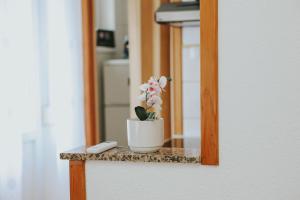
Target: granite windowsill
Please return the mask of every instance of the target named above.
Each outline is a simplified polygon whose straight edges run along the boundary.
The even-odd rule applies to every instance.
[[[167,163],[187,163],[196,164],[200,163],[200,156],[199,149],[193,148],[182,148],[166,147],[162,147],[158,152],[152,153],[146,153],[144,154],[131,152],[128,147],[117,147],[113,149],[100,153],[95,154],[91,153],[87,153],[85,147],[81,147],[70,151],[64,152],[60,154],[60,159],[67,160],[93,160],[112,161],[135,162],[144,162]]]

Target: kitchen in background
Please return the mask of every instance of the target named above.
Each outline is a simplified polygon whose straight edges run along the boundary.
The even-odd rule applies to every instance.
[[[100,109],[99,111],[101,118],[101,138],[104,140],[116,140],[121,145],[127,146],[126,131],[126,119],[129,118],[129,69],[128,54],[124,52],[124,48],[128,43],[128,25],[127,0],[95,0],[96,31],[98,36],[100,30],[107,32],[112,40],[100,43],[97,40],[97,64],[99,80]],[[199,24],[192,26],[182,26],[182,83],[183,95],[182,99],[183,113],[183,137],[188,138],[199,138],[193,141],[200,142],[200,67],[200,39]]]
[[[128,46],[128,30],[127,7],[127,0],[95,0],[95,22],[97,37],[97,46],[96,53],[98,80],[99,107],[101,134],[101,140],[112,140],[117,141],[120,146],[127,146],[126,129],[126,121],[129,116],[129,72],[128,49],[124,49]]]

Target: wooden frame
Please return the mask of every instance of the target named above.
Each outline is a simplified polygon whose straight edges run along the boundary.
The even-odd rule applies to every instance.
[[[170,62],[171,70],[170,68],[172,80],[171,84],[171,120],[172,130],[173,136],[177,137],[178,135],[180,138],[183,134],[183,113],[182,90],[182,42],[182,29],[181,27],[177,27],[171,26],[170,29]],[[180,2],[183,0],[170,0],[170,2]]]
[[[183,109],[182,94],[183,96],[182,89],[182,29],[179,27],[172,27],[170,28],[171,56],[171,67],[172,65],[171,72],[173,80],[171,84],[172,84],[172,115],[173,129],[173,133],[176,135],[183,135]]]
[[[205,165],[219,165],[218,128],[218,0],[201,0],[200,5],[201,9],[200,16],[201,21],[200,26],[200,45],[201,51],[200,55],[201,63],[201,154],[201,163]],[[94,19],[93,0],[82,0],[82,17],[83,39],[84,75],[85,114],[86,134],[86,143],[88,146],[98,143],[100,138],[99,131],[98,103],[97,98],[96,82],[97,78],[95,64],[95,42]],[[70,160],[70,200],[86,200],[85,161],[74,161]],[[160,66],[161,64],[160,72],[169,75],[170,71],[170,32],[168,27],[162,26],[160,29],[160,40],[161,55]],[[150,68],[152,68],[151,61],[145,56],[148,51],[145,47],[141,47],[142,51],[142,62],[148,62]],[[147,25],[141,30],[142,36],[148,31],[152,28]],[[146,4],[153,2],[148,0],[143,0],[142,7],[147,10]],[[151,14],[149,11],[148,16],[144,16],[142,24],[149,20]],[[142,71],[142,79],[148,76],[149,71]],[[170,109],[170,95],[168,95],[166,101],[169,102]],[[147,37],[141,41],[147,42]],[[176,41],[171,41],[171,44],[176,44]],[[161,3],[169,0],[160,0]],[[147,36],[152,38],[152,34]],[[169,114],[168,119],[171,119]],[[170,122],[167,126],[170,126]]]
[[[69,163],[70,182],[70,200],[86,200],[86,188],[85,169],[85,161],[74,161],[70,160]]]
[[[219,129],[218,124],[218,0],[200,0],[200,46],[201,90],[201,163],[205,165],[219,165],[219,141],[218,133]]]
[[[160,33],[159,37],[160,44],[159,48],[160,52],[160,75],[169,76],[171,75],[170,70],[170,27],[167,25],[160,25]],[[166,91],[162,97],[162,99],[164,103],[162,106],[162,112],[161,114],[164,119],[164,124],[165,140],[167,140],[171,139],[171,101],[170,84],[167,84],[166,89]],[[169,0],[160,0],[159,2],[160,4],[169,2]],[[153,14],[154,16],[154,11]]]
[[[153,75],[153,50],[152,52],[153,46],[153,1],[151,0],[141,0],[141,30],[141,78],[142,82],[146,82],[149,78],[149,77]]]
[[[84,78],[84,103],[85,123],[86,145],[89,146],[97,144],[100,140],[99,124],[98,101],[97,82],[96,59],[96,46],[94,26],[94,0],[81,0],[82,8],[82,19],[83,41],[83,46]]]

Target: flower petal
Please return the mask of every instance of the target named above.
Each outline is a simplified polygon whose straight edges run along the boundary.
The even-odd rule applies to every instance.
[[[162,100],[160,96],[155,95],[154,94],[151,98],[155,106],[156,105],[161,105],[162,104]]]
[[[141,91],[145,91],[149,88],[149,84],[145,83],[145,84],[140,85],[140,89]]]
[[[164,88],[167,84],[167,78],[165,76],[161,76],[159,80],[159,84],[161,88]]]
[[[155,105],[153,106],[154,108],[156,113],[156,117],[159,118],[160,118],[160,113],[162,109],[161,105]]]

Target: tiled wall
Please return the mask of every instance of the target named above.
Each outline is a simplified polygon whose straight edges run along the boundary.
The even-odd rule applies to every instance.
[[[200,41],[200,32],[199,27],[183,27],[183,51],[182,49],[183,56],[183,64],[182,68],[183,74],[183,109],[184,137],[200,137],[200,45],[199,47]]]

